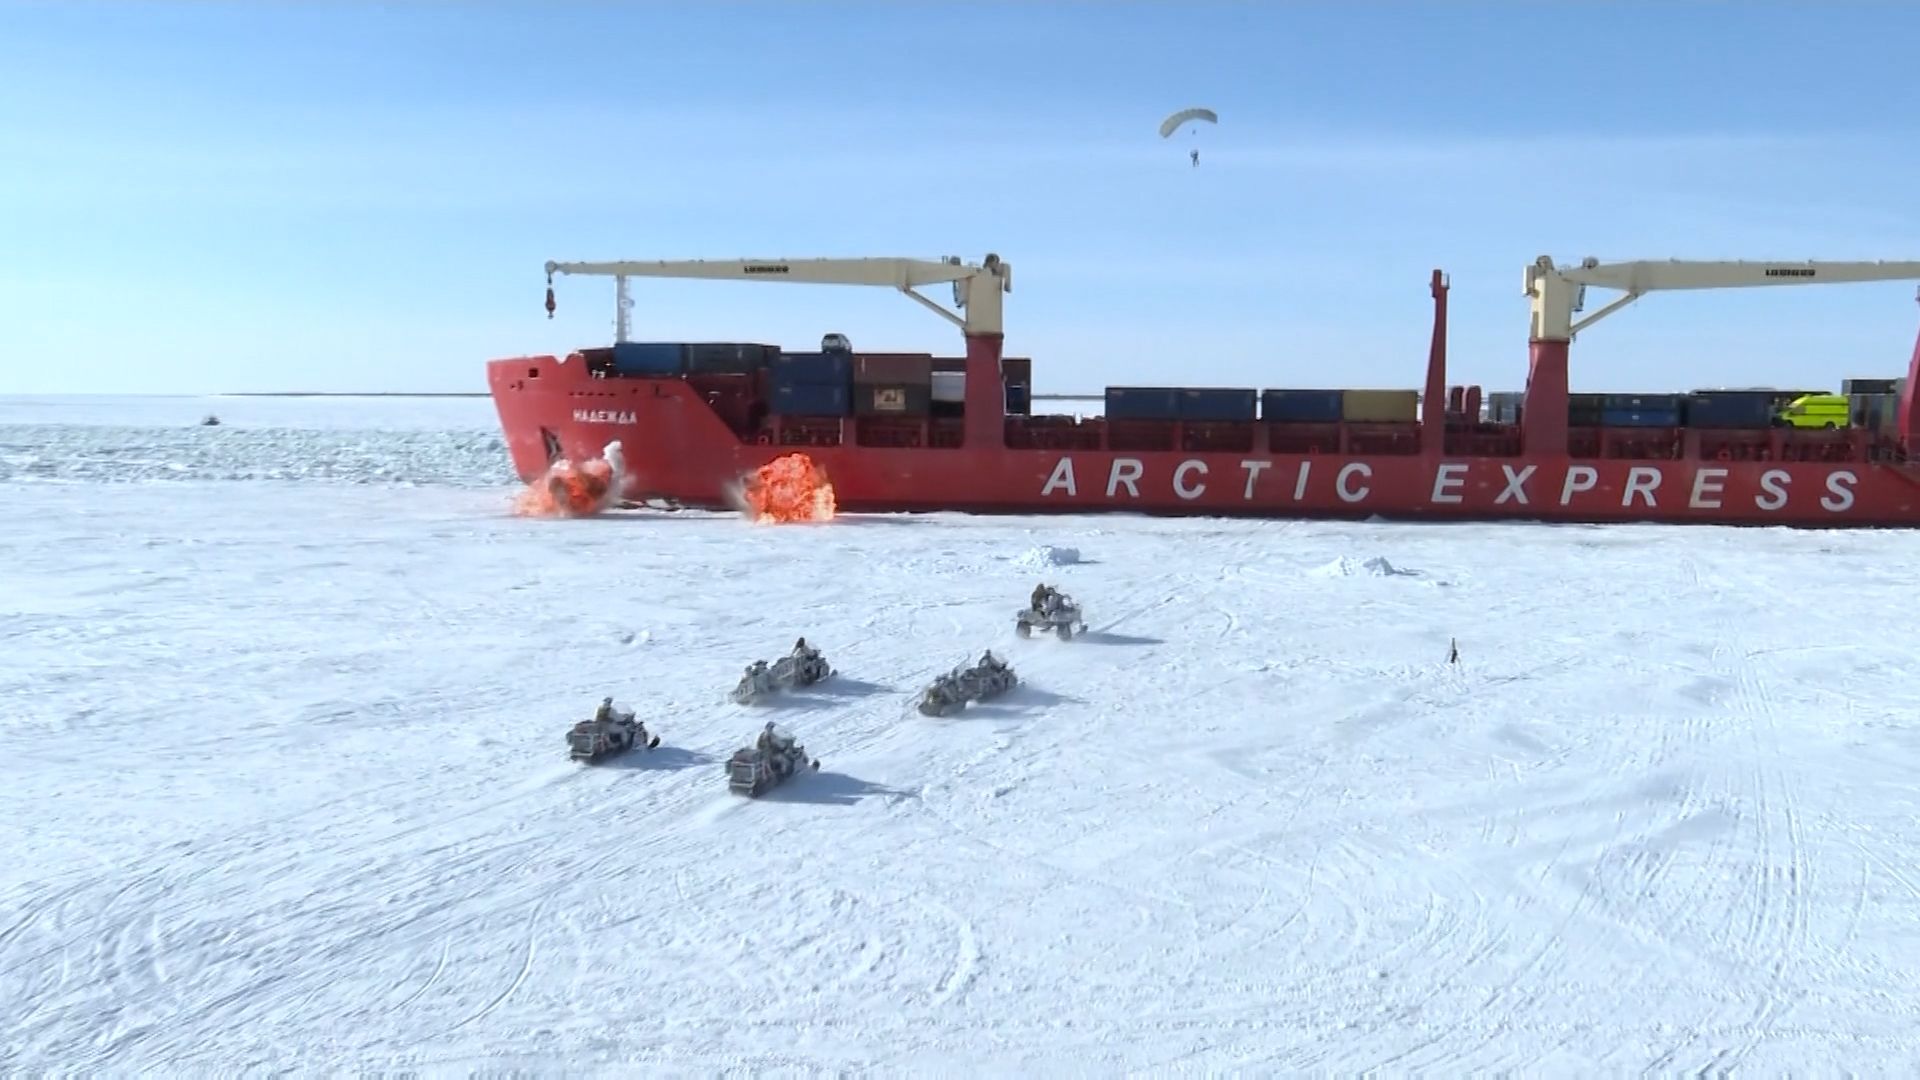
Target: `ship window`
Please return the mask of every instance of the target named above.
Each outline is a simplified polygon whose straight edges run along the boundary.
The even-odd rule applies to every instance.
[[[540,377],[540,370],[536,367],[530,367],[528,370],[528,378],[536,378]]]

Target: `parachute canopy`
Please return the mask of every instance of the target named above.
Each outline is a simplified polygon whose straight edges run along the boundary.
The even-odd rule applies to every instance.
[[[1169,137],[1184,124],[1192,120],[1203,120],[1217,124],[1218,120],[1217,114],[1213,110],[1204,108],[1189,108],[1174,113],[1166,118],[1159,127],[1159,132],[1163,138]]]

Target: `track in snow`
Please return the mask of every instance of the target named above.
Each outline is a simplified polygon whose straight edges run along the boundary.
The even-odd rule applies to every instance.
[[[788,531],[687,514],[585,522],[515,521],[495,492],[176,482],[77,501],[66,488],[13,484],[1,533],[8,656],[0,668],[0,1000],[16,1003],[0,1053],[5,1068],[194,1071],[311,1063],[319,1068],[664,1066],[670,1068],[1423,1070],[1894,1068],[1920,1054],[1920,829],[1912,652],[1886,632],[1901,610],[1880,566],[1912,561],[1915,538],[1719,530],[1470,528],[1107,519],[877,518]],[[769,716],[790,726],[824,767],[755,802],[728,796],[719,763]],[[561,735],[606,692],[641,709],[663,746],[594,769],[568,764]],[[936,673],[991,648],[1012,660],[1024,687],[946,721],[919,717],[912,696]],[[804,633],[842,674],[773,708],[741,708],[724,699],[745,663],[779,655]],[[1093,632],[1075,643],[1014,638],[1011,613],[1042,578],[1083,600]],[[1039,543],[1077,547],[1088,562],[1036,571],[1020,557]],[[1847,602],[1791,606],[1806,581]]]

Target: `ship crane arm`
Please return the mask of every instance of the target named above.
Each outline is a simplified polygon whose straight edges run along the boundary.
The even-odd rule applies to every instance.
[[[1920,261],[1817,261],[1795,262],[1657,260],[1604,263],[1590,257],[1577,266],[1556,267],[1549,256],[1542,256],[1525,270],[1525,292],[1532,306],[1531,339],[1571,341],[1579,331],[1650,292],[1664,291],[1920,280]],[[1576,322],[1572,316],[1583,308],[1584,290],[1587,285],[1623,291],[1623,295]]]
[[[1002,334],[1002,294],[1011,291],[1011,265],[990,253],[980,264],[963,263],[957,256],[939,260],[903,258],[852,258],[546,262],[551,313],[551,281],[554,274],[613,277],[623,285],[627,278],[640,277],[692,280],[740,280],[895,288],[961,328],[969,336]],[[916,286],[953,282],[955,304],[963,313],[957,315],[917,291]],[[619,337],[625,341],[624,308]]]

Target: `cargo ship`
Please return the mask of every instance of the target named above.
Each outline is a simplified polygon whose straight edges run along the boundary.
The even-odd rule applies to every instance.
[[[1920,451],[1913,394],[1920,371],[1920,338],[1903,377],[1853,385],[1839,416],[1803,415],[1807,391],[1734,390],[1633,394],[1570,394],[1568,356],[1576,333],[1648,292],[1920,279],[1920,262],[1651,261],[1557,266],[1545,256],[1524,269],[1531,324],[1525,391],[1505,396],[1447,382],[1447,275],[1432,271],[1433,330],[1424,385],[1411,389],[1106,387],[1104,416],[1044,415],[1033,408],[1031,360],[1003,355],[1003,298],[1012,291],[1012,265],[992,254],[977,264],[954,257],[547,263],[546,309],[553,317],[555,273],[615,279],[615,340],[605,347],[489,361],[488,381],[516,473],[531,484],[556,460],[592,460],[617,440],[625,463],[621,497],[671,507],[737,509],[740,480],[786,455],[802,454],[827,476],[839,511],[1010,514],[1125,512],[1171,515],[1577,522],[1640,522],[1851,527],[1920,525]],[[961,356],[866,351],[836,332],[802,353],[769,344],[630,341],[628,288],[634,277],[892,287],[944,317],[962,332]],[[1588,286],[1622,294],[1579,320]],[[954,311],[917,290],[951,283]]]

